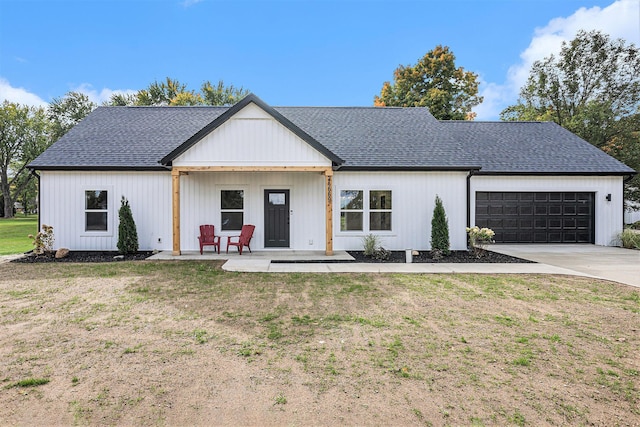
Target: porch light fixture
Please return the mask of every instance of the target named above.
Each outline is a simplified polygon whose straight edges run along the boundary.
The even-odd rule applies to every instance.
[[[606,200],[610,202],[612,200],[611,193],[610,193],[606,195]]]

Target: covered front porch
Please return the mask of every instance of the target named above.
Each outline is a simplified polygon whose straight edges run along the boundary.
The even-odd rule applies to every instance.
[[[180,256],[194,251],[198,246],[199,225],[212,224],[221,240],[221,251],[226,252],[227,236],[238,236],[241,224],[252,224],[257,227],[250,245],[253,252],[266,250],[270,253],[285,251],[316,253],[320,250],[326,256],[333,256],[333,168],[329,166],[173,166],[172,171],[172,256]],[[226,197],[229,193],[236,198],[229,206],[225,205]]]

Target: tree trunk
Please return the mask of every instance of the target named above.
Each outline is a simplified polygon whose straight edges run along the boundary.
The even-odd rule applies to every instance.
[[[2,193],[4,201],[4,218],[13,218],[13,201],[11,197],[10,186],[8,179],[8,175],[6,170],[1,170],[1,180]]]

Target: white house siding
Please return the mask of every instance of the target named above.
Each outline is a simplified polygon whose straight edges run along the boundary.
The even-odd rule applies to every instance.
[[[470,202],[471,224],[475,224],[475,193],[479,191],[486,192],[494,191],[499,192],[595,192],[595,244],[604,246],[617,245],[617,235],[622,230],[623,214],[622,208],[623,190],[623,177],[609,176],[487,176],[476,175],[471,178],[471,198]],[[612,198],[610,202],[605,199],[607,194],[611,194]]]
[[[325,250],[325,177],[319,172],[296,172],[232,173],[191,172],[187,175],[181,176],[181,247],[182,251],[199,249],[197,237],[200,224],[213,224],[216,228],[216,234],[223,236],[221,249],[226,250],[226,236],[240,234],[236,232],[221,232],[220,191],[240,189],[245,190],[244,223],[257,225],[251,244],[252,250],[264,250],[264,190],[269,189],[279,190],[284,189],[290,190],[290,249],[303,250]]]
[[[41,223],[54,226],[55,248],[65,247],[74,250],[117,250],[118,213],[121,197],[125,196],[129,201],[138,232],[140,250],[163,249],[171,249],[172,228],[171,219],[171,172],[74,172],[40,171],[41,196]],[[109,229],[107,233],[85,232],[85,190],[108,190],[108,215]]]
[[[250,104],[232,118],[216,129],[172,162],[174,166],[331,166],[331,162],[318,151],[252,103]]]
[[[362,239],[370,231],[356,232],[340,232],[340,190],[392,190],[392,231],[377,231],[371,232],[381,237],[383,247],[392,250],[414,249],[419,250],[430,249],[431,225],[436,195],[441,197],[448,220],[451,250],[466,250],[466,172],[336,172],[334,176],[334,250],[361,250],[363,246]]]

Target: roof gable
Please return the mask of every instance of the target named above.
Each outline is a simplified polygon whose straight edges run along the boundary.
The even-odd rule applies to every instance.
[[[199,131],[194,135],[172,151],[159,162],[164,165],[169,165],[179,156],[184,153],[212,132],[224,124],[252,103],[259,107],[265,113],[270,116],[298,137],[334,163],[338,165],[343,163],[344,161],[277,111],[252,94],[250,94],[244,98]]]
[[[262,166],[266,167],[281,166],[309,166],[332,167],[334,161],[323,154],[310,144],[302,139],[261,108],[254,103],[250,103],[223,123],[214,129],[185,151],[172,160],[172,166],[200,166]]]

